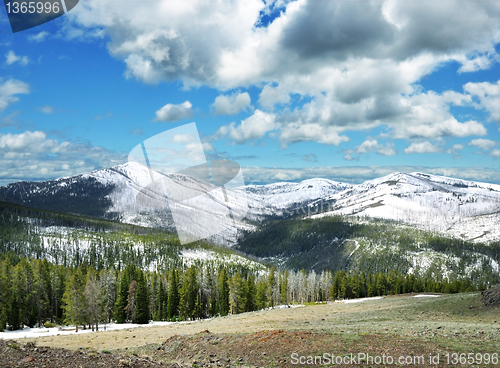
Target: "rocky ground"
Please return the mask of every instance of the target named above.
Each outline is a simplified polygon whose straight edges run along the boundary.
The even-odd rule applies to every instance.
[[[118,354],[90,351],[84,349],[74,350],[37,346],[33,343],[28,343],[24,344],[14,341],[4,340],[0,340],[0,367],[4,368],[25,367],[52,368],[90,368],[105,367],[109,368],[120,367],[135,367],[139,368],[154,367],[163,367],[167,368],[180,367],[184,367],[178,364],[169,364],[159,361],[154,361],[149,358],[130,356],[125,356]]]
[[[500,284],[497,285],[481,293],[481,299],[485,306],[489,307],[490,306],[496,306],[500,305]]]

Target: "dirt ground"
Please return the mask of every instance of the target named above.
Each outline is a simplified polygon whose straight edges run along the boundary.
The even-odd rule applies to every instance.
[[[481,293],[481,299],[485,306],[496,306],[500,305],[500,284],[497,285]]]
[[[143,357],[127,356],[102,352],[86,351],[82,349],[74,350],[37,346],[33,343],[29,343],[23,344],[18,342],[6,340],[0,340],[0,367],[4,368],[23,367],[58,368],[66,367],[70,368],[123,367],[135,367],[139,368],[152,367],[183,367],[178,364],[168,364]]]
[[[7,342],[0,341],[0,367],[53,367],[82,368],[103,366],[112,367],[238,367],[303,367],[330,366],[324,361],[306,361],[315,357],[334,357],[338,359],[349,359],[349,364],[335,364],[335,366],[383,367],[391,364],[374,364],[369,360],[350,360],[351,353],[356,359],[361,354],[373,358],[379,356],[410,359],[425,359],[410,365],[430,367],[473,366],[487,367],[487,364],[465,365],[448,365],[445,354],[500,354],[500,306],[484,307],[480,293],[468,293],[416,298],[412,295],[392,296],[355,303],[331,303],[262,311],[186,323],[66,336],[53,336]],[[22,360],[30,357],[34,359],[30,362]],[[300,356],[305,364],[300,364]]]

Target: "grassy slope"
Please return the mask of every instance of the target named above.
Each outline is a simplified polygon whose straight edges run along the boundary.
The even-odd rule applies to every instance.
[[[280,359],[284,359],[298,349],[301,354],[314,354],[322,352],[333,352],[345,354],[364,351],[373,354],[385,353],[400,354],[428,354],[440,352],[476,353],[497,352],[500,345],[500,306],[486,308],[481,305],[478,292],[465,294],[443,295],[436,298],[416,298],[409,295],[388,297],[378,300],[372,300],[355,303],[334,303],[308,306],[300,308],[260,311],[202,321],[175,324],[163,327],[146,327],[126,330],[67,336],[44,337],[36,339],[37,344],[74,349],[82,347],[99,350],[118,350],[127,354],[152,356],[157,359],[190,363],[192,358],[201,359],[211,351],[218,356],[233,349],[231,360],[243,356],[245,363],[272,366]],[[273,344],[261,336],[263,331],[280,330],[313,333],[300,345],[295,344],[285,332],[276,333]],[[215,343],[208,344],[205,338],[202,342],[198,333],[205,330],[218,335]],[[169,343],[160,345],[170,338],[178,340],[174,354],[167,350]],[[253,345],[252,351],[245,352],[243,348],[249,344]],[[158,356],[157,350],[161,345],[166,351]],[[185,338],[175,338],[176,335],[192,335]],[[185,351],[179,356],[181,347]]]

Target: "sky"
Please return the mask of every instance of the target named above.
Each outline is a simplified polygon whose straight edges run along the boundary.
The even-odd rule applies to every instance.
[[[13,34],[4,8],[0,8],[0,185],[21,181],[39,181],[80,174],[125,163],[129,152],[141,142],[168,129],[195,122],[208,159],[229,159],[241,164],[246,184],[263,184],[320,177],[354,184],[396,172],[420,172],[500,184],[500,1],[445,0],[441,1],[367,0],[324,1],[320,0],[242,0],[146,0],[140,1],[82,0],[71,12],[48,23]]]

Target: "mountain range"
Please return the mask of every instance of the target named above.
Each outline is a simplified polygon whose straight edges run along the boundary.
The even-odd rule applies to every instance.
[[[203,205],[210,209],[229,208],[230,212],[217,213],[218,221],[224,223],[224,231],[208,238],[216,243],[230,246],[236,244],[242,233],[256,230],[260,224],[271,219],[301,218],[308,217],[314,219],[329,216],[339,216],[372,219],[387,219],[469,241],[489,242],[500,239],[500,185],[470,181],[420,173],[394,173],[386,176],[355,185],[324,179],[311,179],[296,183],[284,182],[265,185],[250,185],[229,190],[235,198],[245,198],[244,204],[229,205],[221,193],[215,190],[207,194]],[[18,182],[0,188],[0,198],[11,202],[39,208],[99,217],[116,220],[126,223],[175,231],[175,225],[168,205],[157,208],[149,208],[137,204],[135,198],[138,192],[150,182],[150,170],[136,162],[121,165],[80,175],[41,182]],[[154,173],[172,180],[178,187],[198,190],[201,184],[183,175]],[[200,238],[204,237],[204,226],[196,226],[188,230]]]

